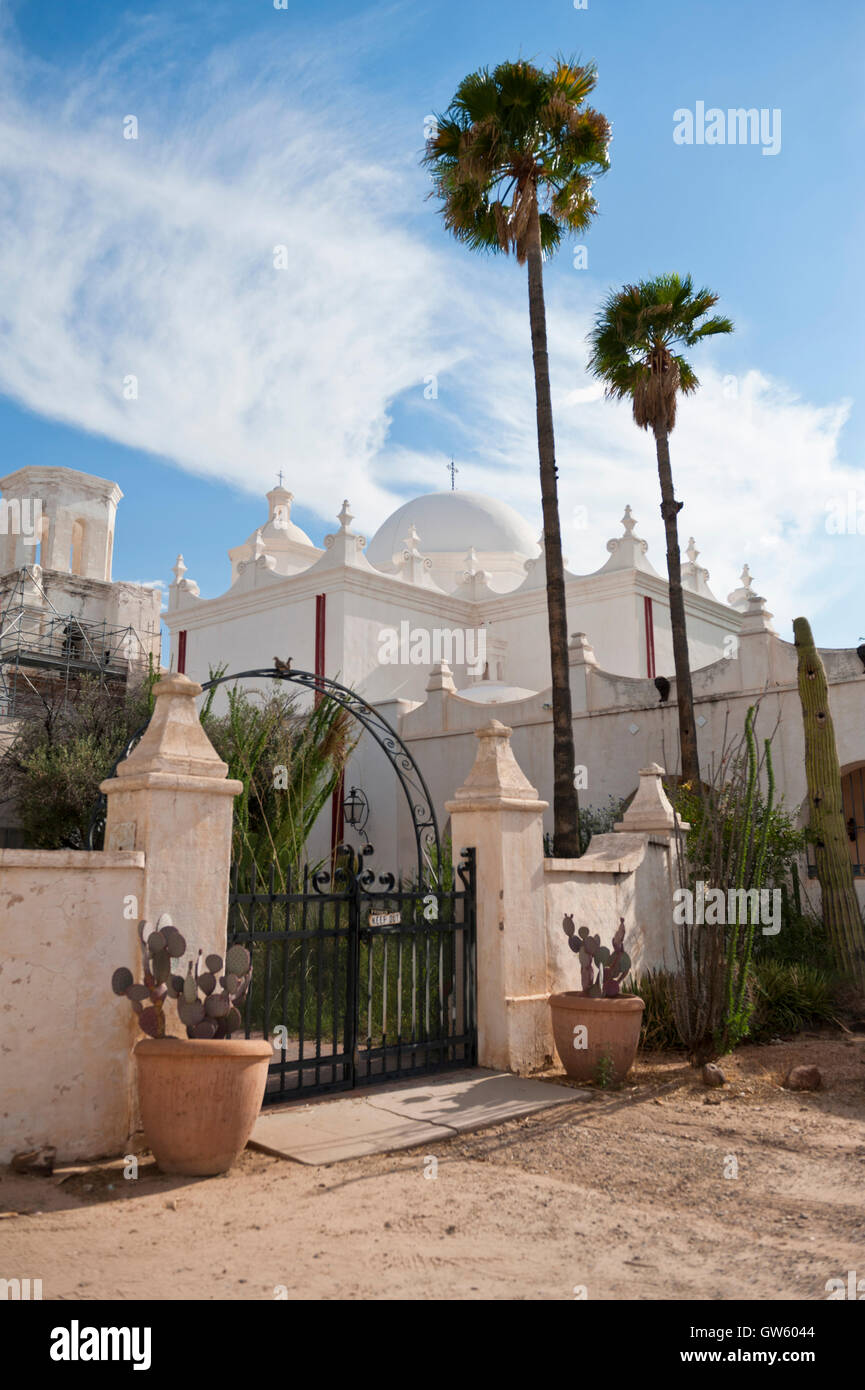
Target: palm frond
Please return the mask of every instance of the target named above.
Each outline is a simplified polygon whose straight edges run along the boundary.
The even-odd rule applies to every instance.
[[[708,337],[733,332],[732,320],[723,316],[705,317],[718,301],[718,295],[705,287],[694,291],[692,276],[667,273],[611,292],[600,309],[590,336],[589,371],[605,384],[606,395],[616,398],[631,397],[635,421],[642,428],[669,433],[675,426],[677,396],[691,394],[700,383],[686,358],[673,350],[678,347],[690,347]]]
[[[481,69],[463,78],[447,111],[437,118],[437,126],[423,154],[446,227],[457,239],[475,249],[516,253],[519,261],[525,259],[528,228],[536,211],[540,220],[542,249],[549,255],[559,244],[565,232],[582,232],[598,212],[592,192],[592,179],[609,167],[610,124],[601,113],[584,105],[597,80],[595,65],[559,57],[551,73],[523,60]]]

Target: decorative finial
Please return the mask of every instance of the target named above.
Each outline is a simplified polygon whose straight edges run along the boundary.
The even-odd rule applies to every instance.
[[[340,521],[341,529],[344,533],[350,531],[350,523],[353,521],[354,517],[350,510],[349,501],[345,499],[337,519]]]
[[[254,557],[257,561],[264,553],[266,548],[262,536],[261,527],[256,532],[254,547]]]
[[[692,535],[689,539],[688,547],[686,552],[688,556],[689,561],[692,565],[696,565],[697,558],[700,552],[696,549],[694,537]]]
[[[175,577],[175,583],[180,583],[187,571],[187,567],[184,562],[182,554],[178,554],[173,573]]]
[[[409,523],[408,532],[403,543],[409,554],[415,555],[419,554],[418,544],[420,537],[413,523]]]
[[[748,564],[744,564],[740,579],[743,587],[749,595],[752,592],[753,586],[753,579]]]
[[[446,467],[451,477],[451,490],[455,491],[455,474],[460,471],[452,459],[450,463]]]
[[[634,531],[637,523],[632,514],[632,510],[630,505],[626,505],[621,522],[625,532],[629,537]]]
[[[480,570],[480,566],[478,554],[472,545],[465,558],[465,563],[467,567],[465,573],[467,578],[477,574]]]

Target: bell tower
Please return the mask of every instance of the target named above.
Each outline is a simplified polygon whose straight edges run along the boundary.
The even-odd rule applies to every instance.
[[[0,575],[36,564],[47,570],[99,581],[110,581],[117,504],[123,495],[116,483],[67,468],[28,465],[0,479]]]

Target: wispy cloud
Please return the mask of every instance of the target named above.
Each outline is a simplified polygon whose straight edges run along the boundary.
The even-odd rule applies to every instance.
[[[118,46],[106,42],[86,73],[35,71],[0,42],[0,260],[0,388],[37,412],[169,459],[195,473],[263,492],[281,467],[299,500],[329,522],[347,494],[362,530],[371,532],[400,497],[444,485],[442,437],[459,453],[460,487],[496,492],[540,525],[525,272],[469,264],[437,224],[416,159],[426,110],[422,93],[413,112],[359,90],[346,78],[348,54],[375,41],[376,26],[363,16],[339,33],[340,52],[275,46],[262,64],[262,44],[215,50],[196,64],[183,64],[183,34],[144,20]],[[683,406],[672,446],[684,544],[693,532],[720,598],[735,586],[746,559],[783,627],[797,607],[810,612],[840,597],[834,561],[846,538],[826,535],[826,503],[863,480],[841,457],[846,403],[816,407],[753,365],[742,371],[734,395],[708,357],[698,364],[704,390]],[[565,546],[574,571],[597,569],[626,502],[633,506],[657,569],[665,570],[653,444],[585,375],[585,336],[602,287],[577,272],[551,277],[548,299]],[[390,41],[407,12],[397,5],[388,11]],[[139,117],[139,139],[123,139],[125,116]],[[424,381],[437,376],[438,399],[424,400]],[[587,508],[587,529],[574,525],[577,507]],[[273,265],[279,247],[285,247],[286,269]]]

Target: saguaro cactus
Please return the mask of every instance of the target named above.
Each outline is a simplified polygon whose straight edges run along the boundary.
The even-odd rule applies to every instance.
[[[841,777],[833,724],[829,707],[828,684],[824,666],[815,646],[810,626],[806,618],[797,618],[793,623],[795,643],[798,651],[798,684],[803,713],[805,741],[805,759],[811,829],[813,833],[817,874],[821,889],[823,917],[841,966],[859,988],[865,991],[865,932],[854,884],[843,812]]]

